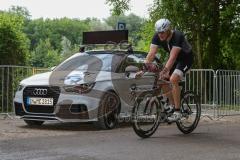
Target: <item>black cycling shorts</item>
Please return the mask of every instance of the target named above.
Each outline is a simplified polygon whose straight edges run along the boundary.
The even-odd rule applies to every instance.
[[[184,60],[179,60],[179,61],[177,60],[174,64],[170,71],[170,75],[174,74],[172,73],[179,75],[181,77],[183,77],[185,74],[191,67],[193,63],[193,55],[192,53],[190,54],[187,56],[186,56]]]

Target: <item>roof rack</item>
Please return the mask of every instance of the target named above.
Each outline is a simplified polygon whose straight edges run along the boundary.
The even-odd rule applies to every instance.
[[[110,41],[105,44],[96,44],[80,45],[79,53],[80,52],[85,52],[85,50],[104,50],[109,51],[120,50],[124,50],[128,52],[133,52],[132,44],[128,42],[124,41],[119,43],[115,43],[115,42]]]

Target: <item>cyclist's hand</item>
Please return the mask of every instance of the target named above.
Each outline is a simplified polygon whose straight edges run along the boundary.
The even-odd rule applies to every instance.
[[[165,66],[162,71],[160,73],[159,79],[169,80],[168,79],[170,78],[169,71]]]
[[[135,76],[136,80],[137,78],[141,78],[143,76],[144,72],[145,71],[138,71]]]
[[[150,72],[158,72],[158,66],[157,68],[156,64],[152,63],[144,63],[144,70],[146,70]]]

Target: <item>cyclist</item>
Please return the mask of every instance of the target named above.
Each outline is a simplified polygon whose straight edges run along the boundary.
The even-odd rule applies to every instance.
[[[165,95],[169,98],[169,102],[171,106],[173,114],[167,119],[170,121],[176,121],[181,118],[180,109],[180,92],[179,82],[187,71],[192,66],[193,60],[193,54],[191,46],[185,37],[183,33],[177,30],[172,30],[170,21],[167,19],[159,19],[155,24],[155,29],[156,33],[153,36],[149,51],[145,62],[147,66],[151,69],[150,63],[154,60],[154,58],[158,51],[158,47],[162,47],[166,52],[170,53],[168,59],[163,69],[160,73],[160,78],[165,79],[170,81],[173,87],[166,85],[162,88],[164,93],[170,93]]]

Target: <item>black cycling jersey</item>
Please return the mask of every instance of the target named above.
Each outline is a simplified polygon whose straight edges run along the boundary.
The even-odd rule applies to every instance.
[[[178,69],[182,71],[184,73],[192,66],[193,60],[192,46],[189,43],[182,32],[175,30],[174,29],[173,34],[169,42],[167,41],[161,41],[158,35],[158,33],[154,34],[153,38],[152,39],[152,44],[163,48],[166,52],[170,53],[171,49],[174,47],[176,47],[181,48],[180,53],[179,53],[175,63],[171,69],[173,73],[174,68],[175,69]]]
[[[171,49],[174,47],[182,48],[177,59],[178,60],[180,60],[184,58],[190,53],[192,52],[192,47],[188,42],[184,36],[184,34],[182,32],[175,30],[174,29],[173,34],[169,42],[165,41],[161,41],[157,33],[153,36],[152,40],[152,44],[157,45],[160,47],[164,47],[163,48],[166,52],[170,53]]]

